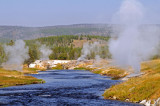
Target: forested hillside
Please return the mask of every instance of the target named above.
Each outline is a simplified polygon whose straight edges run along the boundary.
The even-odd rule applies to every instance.
[[[7,43],[11,41],[12,40],[8,38],[4,38],[0,37],[0,43]]]
[[[39,27],[30,27],[12,26],[0,26],[0,39],[2,38],[17,39],[21,39],[28,40],[43,37],[53,36],[62,35],[92,35],[109,36],[112,30],[112,25],[102,24],[77,24],[73,25],[65,25],[57,26]]]

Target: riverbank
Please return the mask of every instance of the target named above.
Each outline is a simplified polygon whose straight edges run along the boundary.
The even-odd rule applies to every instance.
[[[105,76],[108,76],[112,78],[110,79],[117,80],[121,78],[123,78],[129,74],[129,72],[128,74],[125,70],[115,67],[101,68],[96,67],[92,68],[88,67],[77,67],[79,68],[75,68],[75,70],[88,70],[93,73],[98,74]]]
[[[145,73],[141,76],[130,78],[126,81],[113,86],[105,91],[103,95],[105,99],[111,99],[125,101],[130,102],[141,103],[145,105],[148,104],[159,104],[160,102],[158,98],[160,97],[160,64],[160,60],[151,60],[153,61],[143,62],[141,65],[141,72],[143,73]]]
[[[124,70],[114,66],[111,66],[109,61],[105,60],[96,61],[92,60],[88,60],[84,61],[76,62],[78,61],[72,61],[68,63],[62,64],[57,64],[56,67],[52,67],[52,69],[60,69],[58,70],[65,69],[84,70],[88,70],[96,74],[100,74],[104,76],[110,76],[112,79],[128,79],[118,84],[111,87],[105,91],[103,95],[105,99],[111,99],[124,101],[129,102],[141,103],[146,104],[157,103],[159,102],[160,92],[160,84],[159,86],[160,78],[160,60],[154,60],[146,62],[143,62],[141,65],[141,71],[143,74],[139,76],[128,78],[129,77],[126,78],[126,76],[131,74],[132,72],[133,74],[133,70],[128,68],[129,69]]]
[[[37,73],[37,71],[30,69],[25,69],[25,71],[23,72],[18,71],[14,71],[6,70],[2,68],[0,68],[0,88],[2,88],[12,86],[25,85],[29,84],[33,84],[44,83],[45,81],[41,79],[38,79],[34,77],[30,76],[26,76],[25,73],[29,74],[35,72],[33,73]]]
[[[88,70],[94,73],[109,76],[113,78],[111,79],[125,79],[124,81],[116,85],[114,85],[105,91],[103,95],[105,99],[109,99],[118,100],[129,102],[140,103],[145,105],[148,104],[158,104],[160,100],[159,101],[160,93],[160,84],[159,86],[160,80],[160,60],[155,60],[144,62],[141,65],[141,74],[137,75],[139,76],[131,77],[125,77],[133,73],[133,70],[128,68],[128,70],[124,70],[117,67],[110,66],[108,61],[104,60],[102,60],[100,61],[95,63],[94,61],[90,61],[80,62],[77,64],[71,63],[63,65],[60,64],[55,67],[55,69],[67,68],[67,69],[84,70]]]
[[[88,70],[92,72],[92,73],[99,74],[104,76],[108,76],[113,78],[111,79],[118,79],[123,78],[131,73],[132,72],[129,72],[125,70],[115,66],[111,66],[109,61],[105,60],[101,59],[103,60],[96,61],[92,60],[86,61],[77,62],[79,63],[76,62],[76,66],[75,64],[74,67],[68,67],[68,69],[81,70]],[[67,66],[71,66],[69,65],[64,65]],[[70,62],[69,64],[71,64]]]
[[[17,106],[22,105],[32,106],[36,105],[41,106],[67,106],[65,105],[72,106],[125,106],[140,106],[137,104],[124,102],[111,100],[105,100],[102,95],[104,90],[112,85],[117,83],[120,81],[116,80],[112,80],[108,77],[95,74],[92,73],[88,71],[80,70],[49,70],[47,71],[40,71],[39,74],[35,74],[31,75],[39,79],[43,79],[47,82],[43,84],[38,84],[34,85],[34,84],[29,85],[12,87],[4,88],[0,89],[0,105],[13,105]]]

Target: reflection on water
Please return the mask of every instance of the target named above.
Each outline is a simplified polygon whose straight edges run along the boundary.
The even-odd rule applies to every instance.
[[[36,75],[31,75],[33,76],[42,79],[43,79],[47,82],[44,84],[38,84],[30,85],[18,86],[6,88],[1,88],[0,91],[0,104],[3,105],[13,105],[17,106],[18,105],[37,106],[51,106],[56,105],[60,106],[67,105],[85,106],[91,105],[91,106],[95,105],[106,106],[136,106],[139,104],[135,104],[117,101],[111,100],[104,100],[102,96],[101,96],[106,88],[108,88],[112,85],[117,83],[121,81],[112,80],[108,77],[97,75],[99,74],[94,74],[87,71],[73,70],[58,70],[60,71],[54,70],[50,70],[45,72],[40,72],[40,74]]]

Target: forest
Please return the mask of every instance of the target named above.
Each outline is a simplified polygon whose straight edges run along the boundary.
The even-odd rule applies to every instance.
[[[83,47],[83,44],[87,42],[91,43],[96,42],[101,42],[100,50],[98,54],[102,58],[109,58],[110,56],[109,51],[108,53],[108,48],[107,43],[110,37],[103,36],[87,35],[78,35],[80,36],[74,35],[63,35],[59,36],[56,36],[44,37],[31,40],[25,40],[26,46],[30,47],[29,48],[28,55],[29,53],[29,59],[24,62],[28,64],[29,64],[35,61],[36,60],[40,59],[40,53],[39,49],[41,45],[46,45],[50,50],[51,48],[52,52],[49,57],[50,60],[77,60],[81,55],[81,51]],[[10,40],[8,43],[4,42],[0,43],[0,63],[2,63],[6,61],[7,60],[7,56],[4,51],[4,45],[14,45],[15,40]],[[94,59],[96,54],[95,53],[93,50],[87,57],[87,59]]]

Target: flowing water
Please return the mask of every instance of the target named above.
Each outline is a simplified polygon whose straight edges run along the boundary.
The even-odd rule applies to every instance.
[[[139,104],[128,103],[119,101],[111,100],[105,100],[102,95],[105,89],[110,87],[112,85],[121,82],[118,80],[112,80],[108,77],[97,75],[99,74],[94,74],[88,71],[76,70],[50,70],[43,72],[39,72],[39,74],[35,75],[31,75],[33,76],[42,79],[43,79],[47,82],[44,84],[36,84],[28,85],[3,88],[0,89],[0,105],[9,105],[7,106],[13,105],[17,106],[21,105],[32,106],[65,106],[63,105],[72,106],[123,106],[138,106]]]

